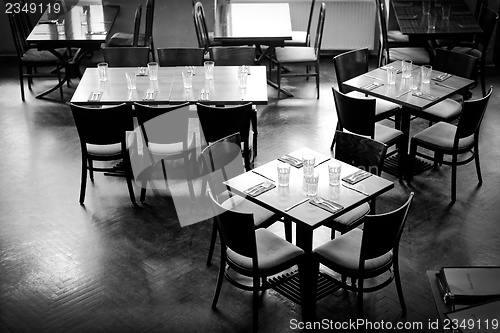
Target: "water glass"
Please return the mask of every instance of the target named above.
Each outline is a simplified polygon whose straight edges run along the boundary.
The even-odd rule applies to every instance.
[[[287,163],[280,163],[277,165],[278,179],[278,185],[281,186],[289,186],[290,174],[290,165]]]
[[[309,176],[313,174],[314,172],[315,160],[315,156],[311,154],[306,154],[302,156],[303,166],[303,170],[304,176]]]
[[[97,65],[99,77],[100,81],[107,81],[108,79],[108,63],[104,62],[101,62]]]
[[[313,172],[313,174],[305,177],[306,187],[306,192],[307,196],[316,196],[318,192],[319,175],[317,172]]]
[[[213,61],[205,61],[204,64],[205,74],[205,78],[208,79],[213,79],[214,63]]]
[[[388,66],[386,67],[387,75],[387,81],[389,85],[394,85],[396,80],[395,81],[396,76],[396,72],[397,72],[396,68],[392,66]]]
[[[421,68],[422,79],[422,83],[425,84],[429,84],[430,82],[432,71],[432,66],[428,65],[423,65]]]
[[[430,13],[430,9],[431,5],[430,1],[422,1],[422,11],[423,15],[429,15]]]
[[[158,68],[159,66],[157,62],[151,62],[147,64],[149,75],[149,79],[153,81],[158,79]]]
[[[401,61],[402,69],[402,76],[403,78],[407,78],[411,77],[412,68],[412,61],[410,60],[403,60]]]
[[[329,184],[332,185],[339,185],[340,183],[341,166],[342,166],[340,162],[332,160],[333,161],[330,161],[328,165],[329,175]]]
[[[57,22],[56,25],[57,31],[59,36],[60,35],[64,35],[65,33],[65,21],[64,19],[62,20]]]
[[[409,88],[412,90],[417,90],[418,88],[418,83],[419,79],[418,76],[414,76],[412,75],[409,79]]]
[[[432,13],[427,16],[428,29],[431,30],[432,30],[436,29],[437,15],[434,13]]]
[[[449,4],[443,4],[442,7],[442,19],[444,20],[448,20],[450,19],[451,9],[451,5]]]
[[[188,90],[192,88],[192,84],[193,72],[190,70],[186,69],[182,72],[183,82],[184,88]]]
[[[127,85],[128,89],[136,89],[136,72],[134,71],[128,71],[130,72],[126,72]]]
[[[88,14],[87,10],[82,10],[84,11],[80,12],[80,22],[82,26],[87,26],[88,24]]]
[[[238,74],[239,84],[239,88],[241,89],[245,89],[247,87],[247,83],[248,73],[246,72],[242,72]]]

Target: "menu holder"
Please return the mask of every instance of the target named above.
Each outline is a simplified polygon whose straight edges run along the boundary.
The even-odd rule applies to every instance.
[[[364,170],[358,170],[352,174],[342,178],[342,180],[349,184],[353,185],[371,176],[372,176],[372,174]]]
[[[450,324],[456,323],[456,327],[461,333],[486,332],[498,332],[500,320],[500,298],[464,308],[450,312],[444,314],[450,320]]]
[[[464,304],[475,302],[484,301],[500,297],[500,266],[471,266],[467,267],[443,267],[436,275],[439,287],[443,295],[444,302],[459,303]]]
[[[345,208],[341,205],[329,200],[322,198],[314,197],[309,200],[309,203],[325,210],[333,214],[334,214],[343,209]]]
[[[436,77],[435,77],[431,79],[438,82],[442,82],[453,76],[452,74],[444,73]]]
[[[243,192],[246,194],[252,197],[255,197],[276,187],[276,185],[269,181],[265,181],[261,183],[251,187]]]
[[[91,92],[88,99],[88,102],[96,102],[100,101],[103,93],[102,91],[97,91],[99,92]]]
[[[289,155],[285,155],[277,159],[282,162],[287,163],[297,168],[301,168],[303,165],[303,164],[302,160],[299,159]]]

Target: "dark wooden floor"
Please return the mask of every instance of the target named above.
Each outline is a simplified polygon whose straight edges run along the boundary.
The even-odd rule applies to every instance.
[[[0,332],[248,332],[251,327],[251,295],[224,283],[217,312],[210,308],[218,266],[218,254],[210,268],[205,265],[211,225],[208,221],[180,228],[171,195],[175,191],[188,195],[182,184],[174,186],[168,191],[160,187],[148,193],[147,204],[131,205],[124,179],[96,174],[95,184],[88,187],[85,207],[78,205],[80,178],[80,151],[78,138],[68,104],[74,88],[65,88],[65,103],[60,103],[57,92],[42,100],[35,99],[33,93],[28,92],[26,102],[21,102],[16,68],[10,59],[0,59],[0,167],[0,209]],[[394,284],[379,292],[365,295],[364,301],[366,318],[373,323],[390,322],[423,323],[424,330],[407,329],[408,333],[426,331],[427,322],[438,319],[425,271],[451,265],[500,265],[500,168],[500,116],[499,109],[500,77],[497,70],[488,69],[488,83],[496,86],[482,128],[480,147],[484,184],[478,188],[473,164],[459,168],[458,196],[456,204],[449,207],[450,169],[444,166],[415,177],[411,188],[386,174],[381,175],[397,182],[396,187],[378,200],[378,210],[383,211],[398,206],[410,191],[415,191],[416,195],[401,242],[401,264],[403,288],[408,308],[406,316],[401,315]],[[332,59],[328,57],[322,60],[321,99],[315,99],[314,83],[298,77],[285,83],[295,94],[295,98],[276,99],[276,91],[269,87],[270,104],[259,108],[259,153],[256,163],[264,163],[305,145],[328,155],[336,120],[331,87],[335,81]],[[301,318],[301,308],[273,291],[269,291],[261,297],[259,328],[261,332],[281,332],[302,331],[294,327]],[[356,319],[356,299],[354,293],[339,291],[317,303],[318,320],[331,320],[334,324]],[[328,239],[329,230],[319,229],[315,234],[315,246]],[[209,210],[207,204],[192,208],[191,216],[200,217]],[[413,133],[427,125],[416,119],[412,124]],[[33,87],[36,92],[51,84],[38,80]],[[272,230],[283,234],[278,223]],[[378,328],[374,331],[397,331]]]

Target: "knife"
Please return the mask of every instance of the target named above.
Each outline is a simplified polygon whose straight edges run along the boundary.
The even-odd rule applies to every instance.
[[[294,204],[289,207],[285,208],[284,211],[286,212],[294,208],[299,205],[303,204],[303,203],[308,201],[309,199],[310,198],[305,198],[300,201]]]
[[[351,186],[346,184],[347,183],[342,183],[343,186],[349,189],[357,192],[362,194],[366,196],[369,196],[369,194],[365,192],[364,191]]]

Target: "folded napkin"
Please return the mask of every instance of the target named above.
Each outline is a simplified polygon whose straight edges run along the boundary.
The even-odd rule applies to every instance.
[[[383,83],[382,83],[375,82],[371,83],[365,86],[364,86],[360,88],[366,90],[370,91],[375,89],[384,85]]]
[[[453,76],[452,74],[444,73],[436,77],[435,77],[431,79],[438,82],[442,82]]]
[[[156,97],[157,92],[155,91],[146,91],[144,97],[143,96],[143,101],[154,101]]]
[[[428,100],[433,101],[438,97],[432,95],[420,92],[415,92],[411,94],[413,95],[413,96]]]
[[[244,193],[250,196],[255,197],[259,195],[276,187],[276,185],[269,181],[264,181],[264,182],[251,187],[248,189],[244,191]]]
[[[299,159],[289,155],[285,155],[277,159],[282,162],[287,163],[297,168],[299,168],[303,166],[303,164],[302,160]]]
[[[355,172],[354,173],[343,178],[341,179],[347,183],[352,185],[357,183],[373,175],[369,172],[363,170],[359,170]]]
[[[344,207],[330,200],[329,200],[322,198],[312,197],[309,201],[310,204],[314,205],[323,209],[331,213],[336,213],[341,210],[345,208]]]
[[[101,98],[103,93],[102,91],[98,91],[96,92],[91,92],[88,99],[88,102],[95,102],[100,101]]]

